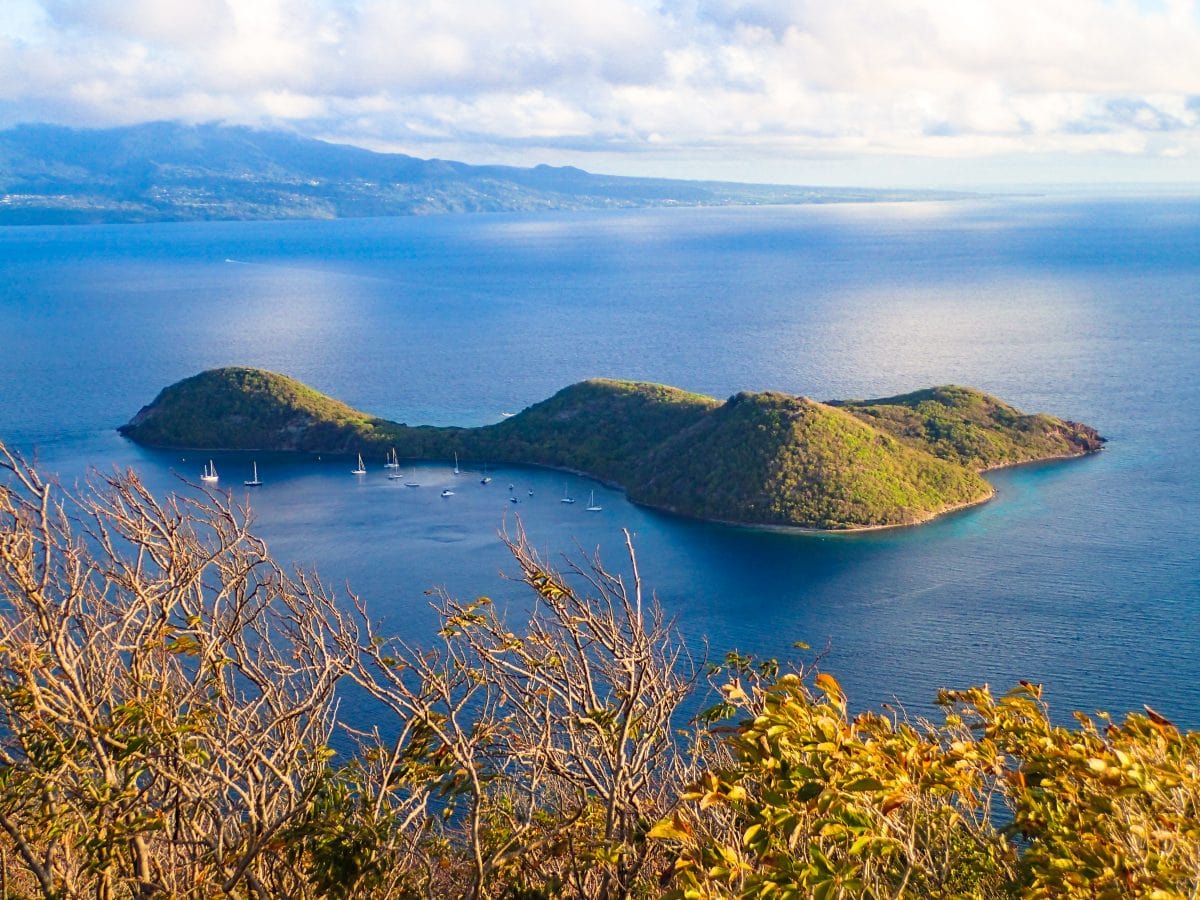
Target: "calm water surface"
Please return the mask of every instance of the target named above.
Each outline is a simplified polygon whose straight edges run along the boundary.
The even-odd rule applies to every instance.
[[[501,467],[488,487],[441,462],[416,467],[417,490],[387,480],[379,459],[357,480],[346,460],[257,456],[265,486],[252,497],[258,528],[279,558],[316,567],[332,585],[349,585],[397,630],[419,640],[433,628],[425,591],[438,585],[463,596],[489,593],[519,612],[526,599],[497,573],[513,570],[495,534],[519,516],[537,546],[552,554],[597,549],[618,565],[625,527],[634,533],[643,575],[694,646],[786,656],[795,639],[830,648],[828,662],[860,706],[895,697],[923,711],[939,686],[1043,680],[1055,710],[1155,707],[1184,724],[1200,728],[1200,199],[1101,200],[1026,199],[953,203],[484,216],[287,223],[222,223],[0,230],[0,437],[72,482],[90,467],[135,466],[156,489],[178,489],[175,472],[195,480],[207,456],[140,450],[112,431],[167,384],[208,367],[243,363],[289,373],[353,405],[402,422],[475,425],[498,420],[580,378],[601,375],[659,381],[723,397],[743,389],[779,389],[822,399],[881,396],[946,382],[974,385],[1018,404],[1095,424],[1112,442],[1099,457],[995,473],[996,501],[917,529],[853,536],[796,536],[690,522],[632,506],[610,489],[552,472]],[[250,456],[216,455],[224,484],[243,494]],[[584,502],[593,489],[602,513],[558,503],[564,485]]]

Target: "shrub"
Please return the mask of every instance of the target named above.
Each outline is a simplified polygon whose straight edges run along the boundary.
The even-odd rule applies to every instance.
[[[626,572],[614,573],[594,558],[557,572],[531,550],[523,534],[504,538],[534,599],[527,621],[508,624],[486,597],[467,602],[436,594],[442,627],[434,650],[379,633],[357,597],[338,603],[313,576],[283,573],[247,528],[247,512],[214,492],[158,501],[130,474],[95,479],[75,496],[60,491],[0,445],[0,895],[16,897],[597,897],[1176,897],[1200,893],[1200,739],[1148,708],[1119,722],[1077,715],[1077,728],[1053,724],[1039,686],[1023,684],[997,699],[986,687],[941,693],[942,721],[912,720],[890,708],[853,714],[837,679],[813,665],[780,675],[780,664],[732,654],[709,674],[719,701],[686,729],[679,717],[694,692],[694,664],[656,603],[644,594],[629,536]],[[336,690],[351,683],[375,699],[381,714],[374,729],[336,721]],[[357,741],[357,751],[335,768],[328,745],[337,727]]]

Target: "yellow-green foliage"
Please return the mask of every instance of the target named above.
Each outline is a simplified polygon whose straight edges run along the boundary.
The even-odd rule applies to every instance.
[[[961,719],[981,735],[979,740],[1007,758],[1005,789],[1014,824],[1008,830],[1024,843],[1018,876],[1026,896],[1155,897],[1196,896],[1200,888],[1200,733],[1182,732],[1150,707],[1116,724],[1103,714],[1096,719],[1076,712],[1079,727],[1072,729],[1050,724],[1037,686],[1025,685],[997,701],[983,688],[943,694],[943,701],[957,708]]]
[[[313,577],[283,574],[248,528],[248,512],[218,496],[158,501],[132,475],[114,476],[69,497],[0,445],[0,895],[17,898],[269,897],[386,899],[403,897],[542,898],[708,897],[797,898],[1176,898],[1200,894],[1200,733],[1183,732],[1150,708],[1119,722],[1077,714],[1074,728],[1052,723],[1039,686],[1024,684],[998,698],[985,687],[941,693],[942,722],[912,721],[890,709],[853,714],[838,680],[813,668],[780,675],[780,664],[731,654],[710,672],[718,702],[684,730],[682,710],[696,708],[694,666],[666,615],[643,588],[628,534],[628,576],[610,573],[596,559],[561,574],[546,566],[521,535],[507,543],[530,594],[525,617],[509,621],[485,596],[466,603],[439,595],[440,639],[423,648],[380,633],[365,603],[336,600]],[[367,701],[346,721],[336,700],[349,685]]]
[[[1110,897],[1182,897],[1200,891],[1200,734],[1181,732],[1155,712],[1100,727],[1081,714],[1079,730],[1051,724],[1038,686],[1023,684],[997,700],[986,687],[942,694],[945,720],[939,725],[870,712],[851,717],[840,684],[826,672],[809,679],[789,674],[769,682],[742,665],[724,686],[720,712],[743,717],[721,742],[729,757],[703,774],[685,798],[687,805],[655,826],[650,835],[674,846],[679,854],[672,868],[670,897]]]

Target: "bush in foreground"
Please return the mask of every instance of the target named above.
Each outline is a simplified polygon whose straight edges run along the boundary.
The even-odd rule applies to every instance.
[[[739,721],[722,743],[730,759],[706,772],[685,796],[686,806],[651,832],[678,848],[670,896],[818,897],[1192,897],[1200,884],[1200,734],[1183,734],[1155,711],[1131,715],[1120,725],[1078,715],[1079,729],[1056,726],[1049,721],[1039,686],[1024,684],[997,699],[985,688],[942,692],[945,720],[939,725],[870,712],[850,718],[838,681],[825,672],[808,679],[792,674],[766,680],[741,662],[724,688],[723,712]]]
[[[284,573],[248,529],[246,512],[217,494],[157,500],[130,474],[100,479],[72,497],[0,446],[0,896],[13,897],[885,897],[1175,897],[1200,891],[1200,740],[1149,709],[1120,723],[1080,716],[1074,729],[1051,723],[1038,686],[1023,685],[997,699],[985,687],[942,693],[943,721],[911,721],[887,709],[853,715],[834,676],[805,666],[793,673],[733,654],[708,673],[717,703],[682,730],[680,710],[696,703],[696,668],[655,602],[643,596],[632,545],[626,575],[614,575],[596,559],[556,572],[536,556],[520,534],[507,543],[534,598],[533,613],[520,627],[504,621],[487,599],[435,598],[443,625],[435,648],[414,647],[378,630],[357,597],[338,602],[312,575]],[[337,690],[352,683],[375,699],[380,716],[370,730],[338,720]],[[358,745],[351,758],[337,763],[329,745],[339,731]]]

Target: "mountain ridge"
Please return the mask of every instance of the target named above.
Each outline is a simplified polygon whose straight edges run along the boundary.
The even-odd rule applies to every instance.
[[[469,212],[606,209],[663,206],[731,205],[937,199],[971,196],[955,192],[763,185],[594,174],[574,167],[480,165],[386,153],[279,132],[216,124],[186,125],[170,122],[155,122],[121,128],[81,129],[31,123],[0,131],[0,224],[69,224],[173,221],[341,218]]]

